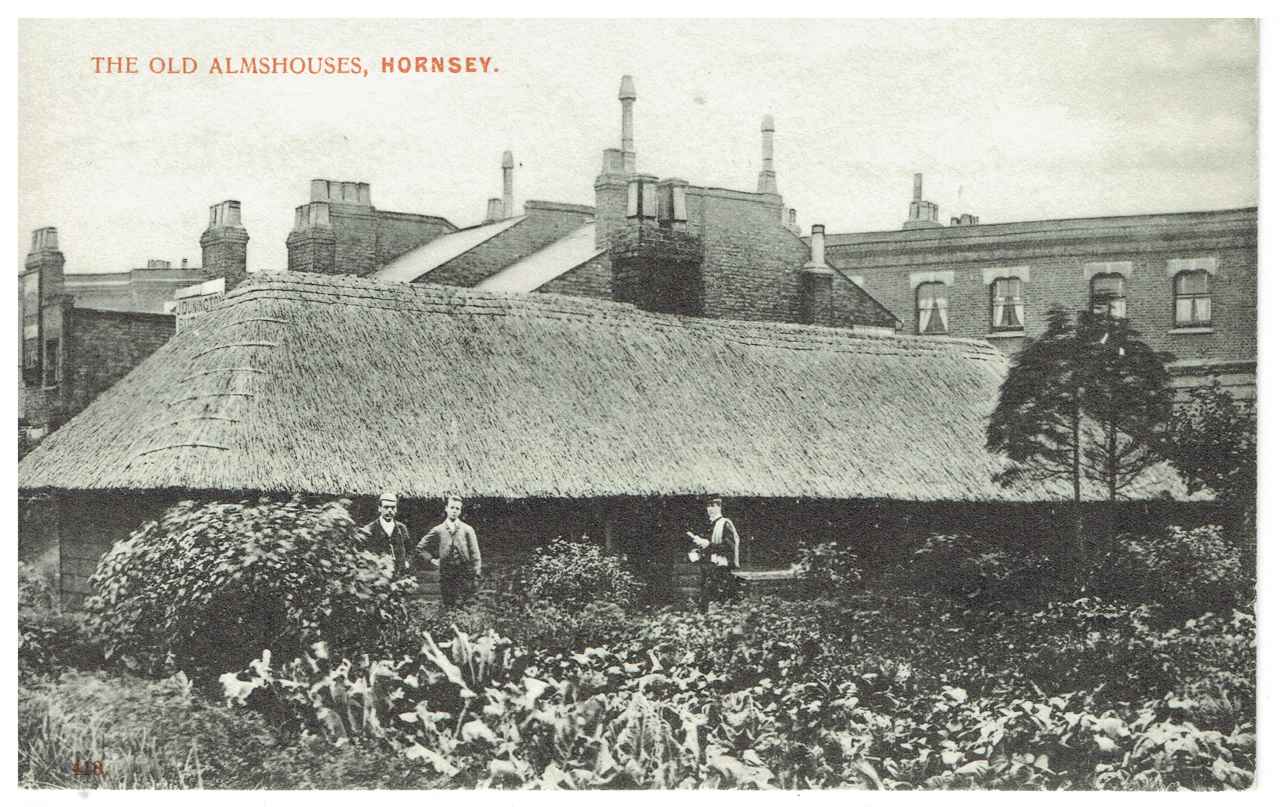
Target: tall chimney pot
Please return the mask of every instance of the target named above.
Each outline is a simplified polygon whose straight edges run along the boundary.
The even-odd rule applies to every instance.
[[[775,127],[773,116],[767,113],[762,119],[761,130],[762,163],[757,185],[757,192],[774,194],[778,193],[774,163],[774,149],[773,142]]]
[[[634,133],[633,106],[637,96],[633,79],[630,75],[623,75],[619,89],[618,97],[622,107],[622,133],[621,145],[624,172],[631,175],[636,169],[636,161]]]
[[[805,269],[826,268],[825,255],[825,226],[821,224],[813,224],[811,231],[811,258]]]
[[[514,206],[514,162],[512,152],[508,150],[503,152],[502,160],[503,192],[502,202],[503,212],[500,218],[506,218],[515,215]]]

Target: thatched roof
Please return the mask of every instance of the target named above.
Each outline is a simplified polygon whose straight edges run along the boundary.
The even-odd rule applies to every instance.
[[[447,491],[502,498],[719,493],[734,496],[949,500],[1033,500],[1061,498],[1065,491],[1004,491],[990,480],[1000,461],[983,449],[985,424],[1007,366],[1002,354],[984,343],[958,339],[857,335],[846,330],[773,323],[726,321],[652,314],[619,304],[543,294],[503,294],[434,285],[288,273],[251,277],[21,461],[18,480],[22,489],[171,489],[376,494],[384,489],[415,497],[436,497]]]

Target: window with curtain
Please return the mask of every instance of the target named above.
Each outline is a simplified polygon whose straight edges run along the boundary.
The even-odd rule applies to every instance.
[[[924,335],[947,334],[949,328],[947,310],[946,286],[939,282],[929,282],[918,285],[916,292],[917,322],[917,333]]]
[[[1015,277],[995,279],[991,285],[991,322],[993,331],[1023,330],[1024,326],[1024,308],[1022,294],[1022,279]]]
[[[1117,274],[1100,274],[1093,277],[1090,283],[1090,307],[1093,312],[1099,314],[1108,314],[1114,318],[1126,318],[1125,283],[1124,275]]]
[[[1201,270],[1178,273],[1174,278],[1174,327],[1192,327],[1209,326],[1211,322],[1211,284],[1209,272]]]

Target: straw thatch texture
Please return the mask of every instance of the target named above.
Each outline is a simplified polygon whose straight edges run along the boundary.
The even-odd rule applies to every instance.
[[[1061,499],[1065,490],[1002,490],[990,480],[1000,460],[984,451],[984,428],[1007,364],[1001,354],[984,343],[951,339],[857,335],[840,329],[656,315],[618,304],[549,295],[505,295],[443,286],[393,284],[349,277],[285,274],[253,277],[21,461],[19,477],[22,489],[162,489],[284,491],[373,495],[388,489],[411,497],[434,497],[454,489],[466,495],[506,498],[690,494],[953,501]],[[1160,476],[1143,492],[1182,491],[1170,476]]]

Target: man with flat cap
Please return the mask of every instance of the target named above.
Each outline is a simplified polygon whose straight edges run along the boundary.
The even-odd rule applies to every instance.
[[[379,499],[379,518],[361,528],[367,536],[369,547],[374,552],[392,555],[396,577],[408,574],[407,548],[409,539],[406,525],[396,519],[398,500],[394,494],[384,492]]]
[[[686,533],[697,547],[691,554],[699,564],[700,576],[699,608],[704,613],[708,611],[709,603],[713,600],[734,601],[738,596],[738,580],[731,572],[739,567],[739,536],[732,521],[722,515],[722,499],[714,496],[707,499],[706,512],[711,529],[709,538],[704,538],[691,532]]]

